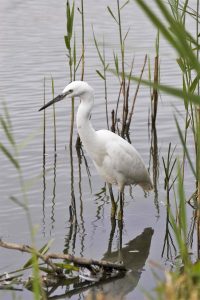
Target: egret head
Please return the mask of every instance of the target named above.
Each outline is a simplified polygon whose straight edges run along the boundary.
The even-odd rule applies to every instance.
[[[93,94],[93,90],[91,86],[86,82],[82,81],[74,81],[70,83],[64,88],[64,89],[61,94],[60,94],[52,100],[50,101],[38,110],[40,111],[59,101],[60,101],[66,97],[83,97],[84,94]]]

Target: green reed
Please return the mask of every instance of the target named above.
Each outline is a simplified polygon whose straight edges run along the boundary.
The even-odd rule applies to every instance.
[[[53,104],[53,120],[54,136],[54,150],[56,156],[56,117],[55,104]],[[55,95],[54,90],[54,81],[53,77],[51,77],[51,82],[52,94],[52,98],[53,100]]]
[[[174,96],[177,96],[183,100],[185,110],[184,123],[184,127],[182,130],[176,116],[175,121],[180,139],[183,149],[183,154],[180,166],[178,168],[178,189],[174,195],[175,201],[178,197],[178,205],[176,209],[176,217],[171,208],[169,198],[169,189],[168,182],[166,186],[167,190],[168,212],[170,222],[177,244],[179,253],[182,263],[184,272],[180,275],[180,269],[176,269],[175,273],[170,273],[171,282],[168,285],[167,278],[160,292],[160,299],[168,295],[167,299],[198,299],[200,295],[200,278],[194,274],[199,267],[199,263],[193,264],[190,257],[187,242],[187,222],[186,207],[187,203],[184,188],[185,162],[188,161],[196,186],[196,190],[194,194],[196,195],[197,207],[195,212],[197,227],[197,256],[200,257],[199,246],[200,248],[200,215],[199,211],[200,203],[200,119],[199,76],[200,72],[199,51],[199,2],[197,0],[196,9],[189,7],[189,1],[168,0],[168,5],[164,2],[160,0],[154,1],[161,15],[161,18],[151,8],[146,1],[140,0],[135,0],[164,37],[172,46],[176,51],[178,57],[177,62],[179,66],[182,77],[182,88],[175,88],[171,86],[164,86],[159,83],[155,83],[144,81],[144,83]],[[188,18],[193,18],[196,23],[196,33],[193,34],[188,31],[186,26]],[[191,151],[188,146],[188,135],[193,137],[195,156],[192,156]],[[163,161],[167,180],[171,171]]]
[[[16,196],[11,196],[10,199],[12,201],[17,205],[21,207],[24,211],[27,219],[28,227],[31,237],[32,245],[35,245],[35,236],[36,232],[32,222],[31,214],[29,210],[29,204],[27,192],[30,182],[26,182],[24,179],[22,166],[19,157],[20,152],[35,135],[32,134],[25,139],[25,140],[18,144],[15,139],[12,126],[10,115],[5,102],[3,102],[3,110],[4,114],[0,116],[0,123],[6,139],[8,143],[8,146],[0,142],[0,150],[3,154],[8,159],[15,169],[17,173],[19,181],[21,193],[21,199],[14,197]],[[34,299],[39,300],[41,297],[41,284],[39,275],[39,271],[38,262],[35,256],[34,251],[32,254],[32,269],[34,276],[33,286],[34,294]],[[44,295],[44,299],[46,299]]]
[[[101,71],[97,69],[96,71],[99,76],[104,82],[104,95],[105,99],[106,115],[107,127],[109,130],[109,125],[108,108],[108,100],[107,83],[107,72],[109,65],[110,64],[106,62],[105,49],[104,39],[103,42],[103,48],[102,53],[101,53],[99,45],[95,36],[94,29],[93,32],[93,36],[96,49],[101,63],[103,68],[103,75]]]
[[[74,39],[74,47],[72,46],[73,36],[74,16],[74,10],[75,4],[73,0],[72,8],[71,9],[69,1],[67,1],[66,10],[66,14],[67,22],[66,27],[67,31],[67,35],[65,36],[64,37],[66,48],[68,52],[68,60],[70,76],[70,81],[74,80],[75,78],[75,72],[72,71],[75,69],[74,62],[76,60],[75,56],[73,59],[73,54],[76,52],[75,47],[75,36]],[[74,119],[74,99],[72,99],[71,110],[71,119],[70,138],[70,150],[72,147],[73,139]]]
[[[176,243],[178,247],[178,252],[176,258],[176,265],[171,270],[165,271],[165,280],[158,278],[155,272],[154,273],[157,278],[157,284],[155,290],[155,296],[148,294],[147,297],[149,299],[162,299],[177,300],[181,299],[186,300],[198,300],[200,296],[200,263],[198,259],[194,264],[188,247],[188,226],[187,221],[186,202],[186,198],[183,184],[182,169],[180,165],[178,165],[178,171],[177,173],[178,183],[176,196],[178,197],[176,211],[175,213],[170,205],[167,209],[168,213],[168,219],[166,225],[169,231],[165,237],[165,242],[168,248],[170,242],[174,248],[176,255],[176,248],[173,243],[173,239],[169,229],[169,225],[170,226],[175,237]]]
[[[81,25],[82,31],[82,51],[81,60],[82,62],[81,77],[82,82],[84,78],[85,66],[85,28],[84,11],[84,5],[83,0],[81,0],[81,21],[82,27]]]
[[[156,86],[159,82],[159,31],[158,31],[156,39],[156,55],[154,61],[154,82],[155,86],[153,87],[153,91],[151,97],[151,114],[152,126],[155,127],[156,123],[157,112],[158,102],[158,91],[156,87]]]
[[[130,96],[130,92],[131,80],[133,76],[134,59],[133,58],[129,68],[129,71],[127,71],[126,52],[126,41],[129,34],[129,28],[123,35],[123,28],[122,11],[124,7],[128,5],[130,1],[126,1],[121,4],[119,0],[116,0],[117,7],[114,13],[114,9],[109,6],[107,6],[108,11],[110,15],[116,24],[118,32],[120,53],[118,55],[117,51],[113,51],[113,54],[115,70],[112,72],[117,76],[119,83],[119,92],[115,110],[112,110],[111,115],[111,130],[120,134],[124,139],[126,136],[130,143],[129,133],[130,125],[132,120],[135,104],[140,86],[140,85],[144,70],[146,63],[146,55],[144,59],[144,64],[141,70],[140,77],[139,77],[141,81],[139,81],[136,87],[135,94],[131,101]],[[118,127],[118,112],[120,101],[122,99],[122,103],[121,124],[121,128]],[[107,63],[106,66],[110,66]]]

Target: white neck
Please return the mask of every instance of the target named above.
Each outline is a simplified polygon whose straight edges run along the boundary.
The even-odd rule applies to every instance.
[[[93,150],[92,152],[94,146],[96,142],[96,133],[90,121],[90,114],[93,106],[94,98],[93,93],[87,92],[89,93],[85,93],[80,97],[81,101],[80,105],[79,105],[76,117],[77,129],[81,140],[87,152],[92,155]]]

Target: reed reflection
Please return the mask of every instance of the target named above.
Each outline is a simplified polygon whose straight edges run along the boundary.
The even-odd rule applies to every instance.
[[[43,195],[42,208],[43,216],[42,220],[43,226],[42,231],[44,238],[45,236],[45,208],[46,190],[46,155],[46,113],[44,109],[43,114],[43,176],[42,174],[43,182]],[[43,96],[44,102],[43,100],[43,105],[45,105],[46,99],[46,81],[44,76],[44,92]]]
[[[63,253],[70,253],[75,254],[75,250],[77,234],[78,225],[77,222],[69,222],[68,225],[68,232],[65,237],[65,240]]]
[[[152,162],[152,175],[154,190],[154,202],[158,217],[160,215],[160,211],[158,197],[158,188],[159,170],[159,159],[158,150],[157,131],[156,126],[152,124],[151,133],[151,139],[150,154],[150,158]]]
[[[56,170],[57,156],[55,152],[54,157],[54,161],[53,176],[53,184],[52,199],[51,215],[51,230],[52,232],[54,228],[55,218],[55,205],[56,189]],[[51,236],[51,231],[50,234]]]
[[[79,208],[80,216],[79,229],[79,233],[81,248],[80,255],[83,256],[84,250],[85,248],[84,243],[84,239],[86,235],[85,224],[83,215],[84,211],[82,195],[82,158],[83,156],[84,158],[84,161],[86,161],[85,157],[84,157],[84,153],[81,146],[80,139],[78,136],[77,139],[76,148],[78,160],[78,169],[79,181],[78,181],[80,206]],[[89,177],[89,181],[90,183],[90,179]],[[90,173],[89,174],[90,176]]]
[[[164,188],[166,191],[166,224],[164,242],[162,252],[162,258],[166,252],[166,257],[171,260],[176,254],[177,250],[175,244],[173,240],[173,233],[172,235],[173,229],[172,224],[170,218],[170,192],[173,188],[175,182],[177,178],[177,174],[174,179],[172,177],[173,171],[176,165],[177,160],[174,156],[175,146],[172,150],[171,143],[169,143],[167,158],[162,157],[163,165],[165,173],[165,183]]]
[[[42,175],[43,183],[42,200],[43,198],[42,203],[42,214],[43,212],[42,221],[42,227],[43,225],[42,230],[43,235],[45,238],[45,209],[46,193],[46,163],[45,154],[43,151],[43,171]]]
[[[70,171],[71,179],[71,205],[69,206],[70,220],[72,222],[77,222],[77,218],[76,205],[76,201],[74,187],[74,169],[73,156],[73,152],[71,146],[70,148],[70,163],[71,173]]]

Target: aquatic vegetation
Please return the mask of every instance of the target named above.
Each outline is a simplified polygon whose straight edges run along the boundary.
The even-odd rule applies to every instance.
[[[171,159],[170,148],[167,163],[163,160],[166,178],[165,185],[167,192],[167,224],[169,224],[176,239],[177,250],[178,258],[182,263],[173,271],[166,273],[166,282],[159,282],[156,289],[159,299],[169,298],[170,299],[198,299],[200,295],[200,282],[198,273],[199,267],[199,246],[200,244],[199,225],[200,178],[199,174],[200,158],[199,136],[200,132],[199,97],[199,72],[200,68],[199,57],[199,0],[196,4],[196,9],[189,7],[189,0],[184,2],[169,0],[167,6],[163,1],[157,0],[155,2],[163,18],[167,24],[147,5],[146,1],[136,0],[139,5],[166,39],[177,52],[178,56],[177,62],[179,66],[182,77],[183,86],[179,91],[183,92],[182,97],[185,109],[185,127],[183,132],[176,117],[175,121],[180,139],[183,147],[183,154],[180,165],[178,168],[178,189],[174,193],[175,202],[178,197],[178,203],[176,203],[176,214],[172,209],[172,200],[169,195],[170,189],[174,186],[174,181],[169,184],[169,180],[176,161],[172,162]],[[193,195],[197,204],[195,211],[195,218],[197,226],[196,230],[197,236],[197,260],[194,264],[189,253],[187,216],[186,211],[188,202],[185,195],[184,186],[185,164],[187,159],[196,183],[196,190]],[[194,18],[196,25],[196,32],[193,36],[187,29],[186,20],[189,18]],[[188,136],[192,134],[195,151],[195,164],[188,148]],[[168,229],[166,239],[172,239]],[[166,92],[175,95],[174,91],[166,90]],[[162,90],[163,86],[156,84],[157,88]]]

